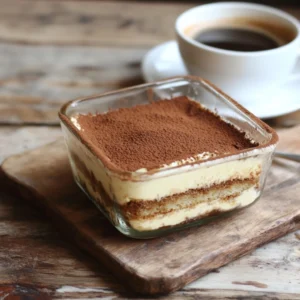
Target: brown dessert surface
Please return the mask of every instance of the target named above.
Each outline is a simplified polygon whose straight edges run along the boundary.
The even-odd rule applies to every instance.
[[[172,162],[189,158],[204,152],[216,153],[217,155],[232,154],[258,145],[249,141],[243,133],[217,116],[186,97],[182,96],[168,100],[162,100],[148,104],[115,110],[104,114],[88,115],[79,114],[76,121],[80,124],[81,129],[79,133],[82,137],[86,141],[99,153],[120,169],[126,171],[134,171],[144,167],[149,170]]]

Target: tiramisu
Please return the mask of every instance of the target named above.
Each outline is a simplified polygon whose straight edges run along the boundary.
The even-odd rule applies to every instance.
[[[122,226],[138,232],[148,232],[206,218],[249,205],[258,198],[264,179],[261,175],[265,165],[270,163],[257,149],[260,145],[237,127],[196,102],[184,96],[168,100],[162,100],[127,108],[122,108],[102,113],[73,114],[69,117],[61,115],[62,120],[72,129],[73,134],[67,137],[72,168],[76,179],[82,188],[109,217],[118,228],[118,222],[123,222]]]

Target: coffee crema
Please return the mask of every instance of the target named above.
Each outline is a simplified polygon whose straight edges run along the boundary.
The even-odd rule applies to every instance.
[[[280,46],[278,42],[270,36],[264,33],[255,30],[251,28],[227,28],[222,27],[218,28],[213,28],[202,30],[194,34],[192,38],[196,41],[211,47],[228,50],[235,51],[252,52],[257,51],[261,51],[274,49]]]
[[[261,18],[249,17],[232,17],[206,21],[200,21],[197,23],[191,24],[184,29],[184,34],[198,42],[215,48],[241,52],[251,52],[268,50],[276,48],[289,43],[297,36],[297,30],[288,24],[281,22],[275,22],[272,20],[266,20]]]

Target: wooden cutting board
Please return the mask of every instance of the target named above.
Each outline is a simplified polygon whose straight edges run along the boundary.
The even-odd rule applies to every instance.
[[[150,240],[135,240],[126,237],[117,232],[80,190],[73,181],[63,140],[59,140],[51,144],[19,155],[11,156],[3,163],[2,168],[8,183],[13,186],[15,191],[20,192],[26,200],[33,200],[39,205],[44,207],[46,212],[66,235],[95,257],[109,269],[122,281],[138,292],[149,294],[166,293],[171,292],[251,251],[261,245],[295,230],[300,228],[300,164],[283,160],[274,161],[264,193],[260,200],[250,207],[237,213],[202,226],[188,229],[159,238]],[[300,152],[300,126],[280,133],[282,143],[279,148],[289,151]]]

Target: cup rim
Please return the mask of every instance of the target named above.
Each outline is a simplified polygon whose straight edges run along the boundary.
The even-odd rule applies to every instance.
[[[186,42],[194,46],[194,47],[206,50],[212,53],[221,54],[229,56],[257,56],[266,55],[278,52],[298,42],[300,47],[300,21],[293,16],[286,12],[276,8],[266,5],[253,3],[241,2],[217,2],[215,3],[210,3],[196,6],[185,11],[178,16],[175,23],[175,30],[178,36]],[[295,38],[291,41],[285,44],[273,49],[257,51],[238,51],[223,49],[218,48],[206,45],[202,43],[196,41],[182,33],[182,31],[179,27],[179,22],[190,13],[201,8],[217,6],[218,7],[227,7],[231,6],[237,8],[254,8],[258,9],[262,11],[268,12],[280,18],[284,19],[294,26],[296,33]]]

